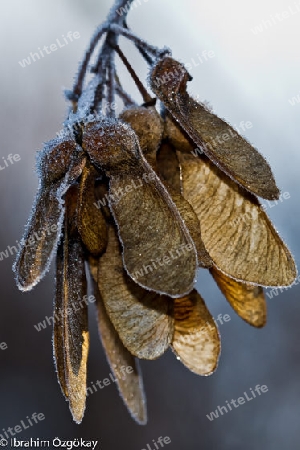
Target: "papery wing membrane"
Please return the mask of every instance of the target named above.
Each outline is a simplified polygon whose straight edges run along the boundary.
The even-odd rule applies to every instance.
[[[116,221],[120,238],[123,245],[123,258],[125,267],[132,279],[145,288],[174,297],[183,295],[191,290],[195,282],[196,270],[198,263],[194,244],[188,231],[172,200],[166,190],[156,177],[153,181],[145,182],[141,177],[136,177],[126,174],[111,178],[110,183],[110,189],[113,193],[118,190],[126,191],[127,186],[133,186],[132,181],[134,182],[134,187],[116,202],[111,202],[110,206]]]
[[[199,220],[191,205],[187,201],[182,194],[181,177],[181,171],[177,155],[175,150],[169,143],[164,143],[160,148],[157,157],[157,166],[158,172],[180,214],[192,238],[197,251],[198,261],[199,266],[207,268],[212,266],[212,261],[205,248],[201,235],[201,229]]]
[[[198,217],[201,225],[201,235],[205,246],[216,266],[224,273],[238,280],[265,286],[286,286],[292,283],[296,275],[296,268],[292,256],[255,197],[241,188],[215,166],[205,157],[198,158],[178,152],[179,159],[182,170],[184,196],[192,206]]]
[[[210,271],[221,291],[237,314],[244,320],[251,325],[257,327],[263,327],[266,322],[267,312],[266,303],[262,286],[255,286],[240,282],[230,278],[220,271],[213,267]]]
[[[87,364],[89,345],[88,320],[87,305],[84,299],[87,291],[87,287],[85,271],[85,256],[80,237],[76,228],[77,189],[74,187],[66,194],[66,202],[67,206],[62,246],[59,250],[58,255],[58,273],[56,293],[56,305],[61,305],[62,310],[61,319],[54,328],[54,343],[61,344],[63,339],[65,378],[62,374],[63,365],[61,352],[55,344],[55,354],[57,358],[57,366],[59,379],[63,390],[68,396],[71,411],[74,419],[77,423],[81,422],[85,410],[86,392]],[[58,328],[61,324],[63,332]],[[58,298],[61,294],[62,299]],[[63,273],[60,272],[63,267]]]
[[[157,62],[152,71],[150,76],[151,88],[157,96],[164,104],[171,114],[190,137],[216,165],[236,181],[250,191],[266,199],[276,199],[280,195],[269,165],[260,153],[228,124],[210,111],[202,104],[198,103],[187,94],[186,85],[190,77],[182,64],[169,57],[165,57]]]
[[[23,245],[14,265],[14,270],[16,274],[16,278],[19,289],[26,291],[32,289],[40,280],[48,270],[57,246],[61,231],[64,212],[64,207],[61,201],[57,197],[57,190],[49,187],[40,187],[37,194],[36,200],[33,206],[31,217],[22,241]]]
[[[94,290],[96,297],[96,301],[98,324],[100,338],[105,351],[106,356],[119,390],[120,395],[133,418],[140,424],[145,424],[147,421],[146,400],[143,387],[142,377],[139,366],[138,360],[125,348],[109,318],[104,306],[103,301],[98,290],[97,285],[94,285]]]
[[[178,298],[174,300],[174,335],[172,343],[172,348],[183,364],[192,371],[200,375],[209,375],[216,369],[220,352],[220,339],[217,327],[203,300],[197,291],[193,290],[189,295],[183,298]]]
[[[167,349],[172,340],[173,332],[173,320],[171,316],[171,299],[145,290],[133,282],[124,269],[121,254],[121,249],[116,231],[110,226],[108,244],[106,252],[100,259],[98,274],[98,285],[107,313],[125,347],[134,355],[140,358],[147,359],[155,359],[162,355]]]

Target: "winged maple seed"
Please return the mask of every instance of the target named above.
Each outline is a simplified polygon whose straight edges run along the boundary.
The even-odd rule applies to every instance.
[[[217,327],[202,298],[195,288],[197,269],[201,266],[209,271],[227,300],[240,317],[253,326],[260,327],[266,323],[266,305],[262,286],[290,286],[297,274],[292,256],[263,211],[255,194],[268,199],[276,199],[279,192],[268,163],[246,140],[234,132],[234,138],[216,146],[216,134],[233,128],[188,95],[186,85],[191,78],[183,66],[172,58],[168,49],[160,50],[142,41],[129,30],[125,21],[126,14],[119,15],[118,11],[131,1],[118,0],[113,7],[107,20],[96,32],[79,70],[74,89],[66,95],[73,104],[61,133],[38,153],[37,164],[39,187],[30,218],[14,268],[18,287],[23,291],[30,290],[44,277],[56,253],[56,290],[54,306],[56,319],[53,331],[53,346],[58,379],[75,421],[80,424],[85,410],[89,339],[87,305],[81,302],[87,292],[88,278],[95,295],[100,337],[121,395],[129,411],[138,423],[146,423],[146,405],[138,359],[155,360],[170,347],[185,366],[197,374],[208,375],[216,369],[220,352],[220,339]],[[155,106],[155,99],[150,96],[118,46],[120,34],[133,42],[150,67],[150,84],[153,92],[166,108],[159,113]],[[143,96],[144,104],[139,107],[122,87],[115,66],[115,54],[121,58]],[[123,101],[124,109],[116,119],[113,108],[103,109],[103,103],[113,104],[116,95]],[[92,56],[95,57],[91,82],[84,83]],[[133,369],[124,379],[119,370],[122,365]],[[195,157],[192,152],[198,145],[204,153]],[[96,46],[104,34],[105,39],[97,55]],[[238,220],[246,213],[252,217],[251,221]]]

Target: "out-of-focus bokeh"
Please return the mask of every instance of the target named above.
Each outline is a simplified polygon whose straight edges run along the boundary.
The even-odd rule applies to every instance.
[[[173,450],[283,450],[299,449],[300,385],[300,289],[299,284],[268,299],[268,323],[263,330],[253,329],[236,316],[205,271],[200,271],[198,287],[214,316],[229,314],[231,320],[219,325],[222,341],[222,353],[218,370],[210,377],[198,377],[183,367],[170,352],[157,361],[141,363],[148,402],[149,422],[144,428],[133,423],[113,384],[88,396],[86,413],[81,426],[74,423],[59,387],[53,364],[51,334],[51,325],[38,332],[34,326],[51,315],[54,286],[53,269],[33,291],[23,294],[17,290],[11,268],[17,243],[23,233],[37,185],[37,177],[34,171],[35,152],[61,128],[67,109],[61,89],[71,87],[79,62],[96,26],[104,20],[112,2],[107,0],[9,0],[1,4],[0,46],[1,50],[1,118],[0,181],[1,203],[0,252],[9,252],[0,260],[1,288],[0,330],[0,433],[23,422],[28,427],[14,436],[19,439],[38,438],[42,439],[71,438],[99,439],[98,450],[128,449],[133,450],[152,449],[159,436],[168,436],[172,442],[164,446]],[[236,126],[260,150],[270,163],[282,192],[290,193],[281,201],[268,205],[268,213],[299,263],[300,255],[299,152],[300,95],[300,2],[277,0],[253,1],[137,0],[128,17],[128,24],[136,33],[154,45],[171,47],[175,58],[190,64],[193,80],[189,85],[190,92],[209,103],[217,114]],[[98,338],[93,308],[90,309],[91,349],[88,368],[89,383],[106,378],[110,371]],[[218,407],[251,391],[257,384],[268,386],[267,392],[211,421],[206,417]],[[78,32],[81,37],[23,68],[20,63],[30,55],[66,36],[69,31]],[[130,45],[122,39],[122,47],[143,80],[147,77],[146,65]],[[44,414],[45,419],[30,427],[27,420],[34,412]],[[136,95],[131,81],[121,68],[127,87]],[[6,159],[10,153],[21,156],[11,163]],[[241,124],[250,121],[251,127],[242,131]]]

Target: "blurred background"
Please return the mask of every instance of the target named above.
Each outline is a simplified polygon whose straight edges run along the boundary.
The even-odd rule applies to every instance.
[[[67,404],[61,394],[53,364],[51,326],[39,332],[33,326],[52,314],[54,283],[53,269],[33,291],[23,294],[17,290],[11,268],[15,256],[10,254],[0,260],[1,288],[0,337],[0,433],[19,424],[35,412],[44,414],[46,419],[16,435],[17,439],[40,438],[72,438],[99,439],[101,450],[129,449],[134,450],[148,449],[159,436],[169,436],[171,443],[166,447],[175,450],[241,450],[295,450],[299,448],[300,386],[300,325],[300,286],[295,286],[268,300],[268,323],[263,330],[253,329],[234,314],[209,275],[200,270],[198,287],[213,315],[229,314],[231,320],[219,326],[222,340],[222,353],[218,369],[211,377],[198,377],[183,367],[170,351],[157,361],[141,363],[148,402],[149,421],[146,426],[137,426],[130,417],[113,384],[89,396],[85,416],[81,425],[73,423]],[[241,2],[234,0],[141,0],[128,16],[128,25],[139,35],[154,45],[171,47],[174,57],[192,65],[190,92],[209,103],[217,114],[238,127],[240,123],[250,121],[253,125],[243,133],[269,161],[281,191],[290,193],[290,198],[267,210],[269,215],[299,264],[300,252],[299,180],[300,58],[300,3],[280,0]],[[5,251],[21,238],[37,186],[37,177],[34,171],[35,152],[61,128],[67,109],[61,90],[72,86],[74,75],[95,27],[104,20],[112,2],[107,0],[11,0],[2,3],[0,33],[1,61],[1,137],[0,164],[5,167],[0,173],[1,208],[0,252]],[[98,336],[92,304],[90,315],[91,343],[88,370],[89,383],[106,378],[110,372]],[[227,401],[238,398],[258,384],[268,386],[268,393],[210,422],[205,416]],[[19,62],[45,45],[49,46],[70,31],[79,32],[80,38],[23,68]],[[129,44],[122,40],[122,48],[143,79],[147,76],[146,65]],[[12,164],[6,159],[10,153],[20,155],[20,159]],[[199,60],[204,51],[213,52],[213,57]],[[136,95],[129,78],[124,85]]]

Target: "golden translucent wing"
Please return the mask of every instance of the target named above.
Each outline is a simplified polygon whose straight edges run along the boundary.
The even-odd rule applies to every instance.
[[[191,291],[195,282],[198,263],[196,249],[188,230],[168,192],[142,155],[135,133],[126,124],[114,123],[109,122],[90,125],[85,131],[83,143],[93,162],[103,169],[109,178],[109,205],[117,225],[120,240],[123,247],[123,258],[124,266],[132,279],[145,288],[174,297],[181,296]]]
[[[124,270],[121,255],[119,242],[114,228],[111,226],[109,230],[109,235],[108,244],[106,252],[100,259],[98,274],[98,285],[100,293],[103,299],[106,310],[111,321],[125,347],[129,350],[132,355],[145,359],[155,359],[162,355],[168,348],[173,336],[173,320],[171,316],[171,300],[167,297],[151,292],[145,290],[133,282]]]
[[[203,300],[197,291],[193,290],[188,296],[174,300],[174,335],[172,343],[172,347],[175,353],[184,365],[193,372],[200,375],[209,375],[216,369],[220,353],[220,339],[217,327]]]
[[[296,268],[291,254],[279,236],[255,197],[241,188],[205,157],[198,158],[178,152],[182,173],[183,190],[184,196],[192,206],[198,217],[201,225],[201,234],[205,247],[218,268],[228,275],[236,279],[265,286],[286,286],[292,283],[296,275]]]
[[[150,81],[152,90],[163,103],[170,113],[191,138],[216,165],[237,182],[253,193],[267,199],[276,199],[280,195],[269,165],[260,153],[244,138],[237,133],[231,126],[214,114],[207,110],[205,106],[198,103],[187,94],[186,87],[190,77],[183,65],[170,57],[164,57],[157,62],[150,75]]]
[[[96,255],[101,253],[105,250],[107,242],[107,229],[106,222],[101,209],[96,207],[95,182],[98,172],[91,164],[87,164],[83,170],[80,181],[78,203],[78,213],[77,220],[78,230],[83,241],[89,252]]]
[[[254,327],[262,327],[266,324],[267,310],[263,289],[261,286],[255,286],[239,282],[234,280],[218,270],[214,266],[210,271],[219,288],[234,310],[241,318]]]

